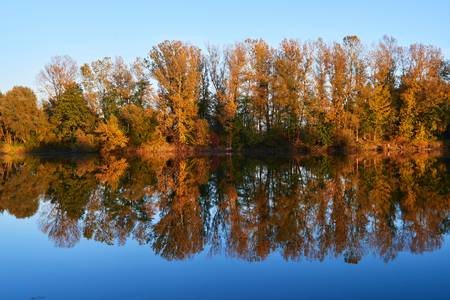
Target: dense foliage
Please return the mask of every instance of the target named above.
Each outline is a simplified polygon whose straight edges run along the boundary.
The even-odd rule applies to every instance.
[[[38,76],[45,98],[41,109],[37,106],[35,94],[27,88],[16,87],[0,97],[0,137],[4,143],[21,143],[32,146],[49,144],[75,148],[97,149],[101,147],[113,150],[130,145],[216,146],[237,148],[257,146],[272,147],[308,147],[353,146],[384,143],[428,143],[448,134],[450,115],[449,101],[450,97],[449,65],[438,48],[419,44],[401,48],[393,38],[385,37],[375,46],[368,48],[355,36],[346,36],[342,42],[326,43],[320,39],[314,42],[303,42],[285,39],[276,49],[260,39],[248,39],[225,48],[211,47],[202,52],[200,48],[180,41],[165,41],[153,47],[146,58],[139,58],[129,65],[120,57],[114,60],[107,57],[78,67],[70,57],[54,57]],[[105,145],[105,135],[109,136]]]

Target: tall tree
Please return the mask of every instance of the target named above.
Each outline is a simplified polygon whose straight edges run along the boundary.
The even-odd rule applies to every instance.
[[[215,127],[214,110],[216,103],[212,93],[210,89],[210,81],[208,69],[208,60],[206,56],[201,56],[200,69],[201,75],[200,79],[199,96],[198,103],[199,109],[198,114],[200,118],[207,120],[210,127]]]
[[[393,38],[385,37],[378,45],[375,50],[371,52],[369,57],[370,65],[370,92],[368,102],[368,106],[371,114],[368,119],[371,120],[369,128],[373,128],[373,134],[374,140],[378,140],[388,133],[394,132],[394,124],[396,117],[396,88],[397,84],[396,79],[398,48],[396,42]]]
[[[345,118],[344,117],[344,110],[346,98],[347,80],[347,64],[346,59],[345,52],[341,44],[335,42],[330,51],[330,58],[328,70],[329,74],[328,73],[330,87],[331,91],[331,102],[332,120],[339,129],[343,128]]]
[[[159,129],[162,135],[170,142],[189,145],[204,144],[207,142],[205,134],[207,127],[207,123],[198,117],[198,104],[201,74],[200,70],[201,54],[199,48],[184,43],[179,41],[164,41],[156,46],[150,51],[148,61],[151,73],[153,77],[158,83],[158,93],[155,99],[154,105],[158,110]]]
[[[275,77],[273,92],[274,104],[274,114],[273,118],[275,123],[286,131],[288,138],[291,142],[295,139],[298,140],[300,136],[300,129],[307,123],[312,123],[310,112],[312,108],[311,98],[312,86],[310,81],[313,61],[312,50],[312,46],[306,43],[302,45],[299,41],[293,40],[283,40],[278,51],[274,61]]]
[[[245,69],[247,61],[247,55],[243,43],[238,43],[227,49],[222,57],[217,47],[210,47],[209,50],[208,62],[211,81],[214,88],[216,102],[215,113],[218,123],[224,131],[226,136],[226,144],[229,148],[232,145],[234,120],[236,115],[240,98],[243,93],[243,87],[245,80]]]
[[[346,126],[350,131],[355,140],[358,141],[360,128],[360,119],[367,96],[367,83],[366,64],[364,56],[364,48],[358,36],[353,35],[344,37],[343,41],[343,45],[346,56],[347,71],[346,98],[344,106],[346,110]]]
[[[273,63],[274,51],[267,43],[262,40],[255,40],[247,39],[246,43],[249,55],[249,71],[248,78],[250,86],[251,96],[250,104],[253,112],[254,112],[254,125],[259,133],[268,131],[271,129],[273,108],[272,88],[273,80]]]
[[[449,85],[442,76],[442,67],[444,60],[439,49],[429,46],[419,44],[415,44],[410,46],[406,52],[406,56],[404,68],[404,73],[401,78],[401,99],[400,122],[400,133],[405,137],[410,139],[427,140],[432,139],[435,135],[445,131],[448,123],[449,103]]]
[[[331,76],[330,67],[331,69],[331,48],[322,39],[318,39],[314,44],[314,48],[313,78],[313,100],[310,109],[315,117],[312,124],[316,130],[314,140],[319,144],[327,146],[331,145],[334,141],[334,131],[335,126],[334,121],[336,117],[334,110],[332,109],[330,76]]]

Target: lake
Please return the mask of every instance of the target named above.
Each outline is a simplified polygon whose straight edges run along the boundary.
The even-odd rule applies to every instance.
[[[169,158],[69,157],[60,158],[30,157],[0,160],[0,299],[328,299],[442,299],[450,297],[450,158],[421,155],[406,157],[371,155],[364,157],[261,157],[223,156],[184,158]]]

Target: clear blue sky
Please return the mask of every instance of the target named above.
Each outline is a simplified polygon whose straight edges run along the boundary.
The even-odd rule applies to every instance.
[[[450,55],[450,1],[385,0],[381,1],[289,1],[285,0],[269,1],[262,0],[252,1],[239,0],[217,1],[172,1],[168,0],[144,1],[89,1],[4,0],[0,5],[0,90],[4,91],[15,85],[35,86],[35,76],[51,56],[68,54],[81,64],[105,56],[122,56],[128,61],[137,56],[145,56],[151,46],[164,39],[180,39],[203,47],[208,43],[227,44],[250,37],[264,39],[275,46],[284,38],[314,39],[321,37],[328,41],[341,39],[347,34],[357,34],[367,44],[375,43],[385,34],[395,36],[402,45],[418,42],[439,46],[448,59]]]

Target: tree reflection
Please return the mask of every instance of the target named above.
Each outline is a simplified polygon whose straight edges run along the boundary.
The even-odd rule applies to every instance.
[[[0,209],[18,218],[31,217],[39,212],[40,229],[59,247],[74,247],[81,237],[112,245],[123,245],[130,239],[149,245],[156,253],[170,260],[186,259],[206,249],[213,255],[220,253],[250,261],[263,260],[273,252],[278,252],[287,260],[323,260],[328,256],[342,257],[347,263],[358,263],[367,253],[374,253],[386,261],[393,260],[401,250],[416,253],[438,249],[449,230],[450,200],[449,194],[450,178],[447,165],[442,159],[430,157],[386,158],[380,155],[368,158],[354,157],[347,159],[328,157],[310,157],[270,160],[245,159],[241,157],[211,158],[207,157],[139,160],[111,157],[105,157],[99,160],[46,161],[42,159],[28,158],[18,161],[0,161]]]
[[[44,163],[39,163],[38,161],[30,159],[31,160],[13,161],[0,161],[0,212],[5,211],[18,218],[24,218],[33,216],[38,211],[40,197],[45,195],[49,185],[50,179],[54,170],[50,164]]]
[[[160,213],[160,218],[153,228],[153,249],[168,259],[182,259],[190,256],[202,250],[204,243],[203,222],[201,216],[201,209],[199,201],[200,192],[199,188],[201,184],[206,184],[208,179],[207,172],[208,168],[206,159],[192,159],[190,160],[169,160],[158,175],[158,192],[159,196],[157,202]]]

